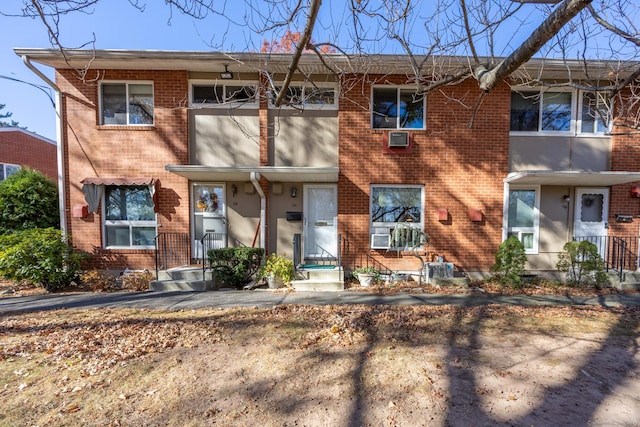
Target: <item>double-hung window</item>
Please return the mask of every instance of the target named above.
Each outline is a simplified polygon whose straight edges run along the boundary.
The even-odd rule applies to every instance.
[[[8,164],[0,163],[0,181],[1,181],[14,174],[18,172],[21,168],[20,166],[12,164]]]
[[[610,99],[607,94],[599,92],[585,92],[581,92],[580,103],[580,133],[587,134],[604,134],[609,130],[610,118]]]
[[[212,81],[201,81],[195,80],[190,83],[190,100],[192,105],[203,107],[217,107],[221,106],[230,107],[250,107],[257,108],[257,84],[253,82],[246,83],[237,81],[227,84],[227,83]]]
[[[538,188],[525,188],[517,189],[510,189],[508,195],[508,202],[506,216],[507,229],[505,238],[512,236],[516,236],[523,244],[525,248],[525,253],[538,253],[539,221],[539,209]]]
[[[105,247],[110,248],[130,248],[143,249],[154,248],[154,240],[157,228],[153,199],[149,186],[119,186],[111,185],[105,187],[105,234]]]
[[[425,97],[416,93],[415,88],[392,87],[386,86],[375,86],[372,90],[372,102],[371,123],[372,129],[424,129],[426,121],[425,114],[426,110],[425,105]]]
[[[511,99],[510,130],[513,132],[563,132],[567,133],[572,131],[574,119],[573,112],[573,91],[527,90],[511,92]]]
[[[371,248],[378,249],[409,250],[419,247],[423,244],[424,196],[424,187],[420,185],[372,185],[370,196],[370,222]]]
[[[148,82],[101,82],[100,87],[101,113],[100,119],[102,125],[154,125],[154,91],[153,84]]]

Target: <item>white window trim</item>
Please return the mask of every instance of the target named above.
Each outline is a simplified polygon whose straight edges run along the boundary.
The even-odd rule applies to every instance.
[[[539,254],[540,215],[541,186],[537,185],[530,186],[522,185],[511,185],[504,183],[503,214],[502,241],[506,241],[509,231],[508,223],[509,203],[510,190],[531,190],[535,192],[534,213],[533,238],[533,246],[530,250],[525,248],[525,254]],[[512,230],[521,232],[524,229],[530,229],[530,227],[514,227]]]
[[[337,83],[305,83],[293,82],[288,86],[303,88],[304,91],[309,88],[313,89],[317,88],[321,90],[326,89],[332,89],[334,92],[334,102],[331,104],[307,104],[307,103],[300,105],[286,105],[282,104],[279,108],[274,105],[274,93],[270,88],[269,93],[269,109],[276,109],[299,110],[301,111],[308,110],[337,110],[339,105],[339,91]]]
[[[117,126],[140,127],[144,127],[155,126],[155,118],[156,107],[155,103],[156,99],[154,82],[146,80],[102,80],[99,84],[99,122],[101,126]],[[130,124],[129,99],[129,85],[138,84],[142,85],[147,84],[151,86],[153,95],[153,103],[154,107],[153,122],[148,124]],[[124,84],[126,89],[125,95],[127,106],[127,111],[126,115],[127,120],[127,124],[109,124],[104,122],[103,109],[103,92],[102,88],[103,84]]]
[[[609,121],[607,129],[605,132],[582,132],[582,113],[583,105],[584,93],[595,92],[593,91],[580,90],[577,95],[578,103],[576,113],[576,129],[577,135],[581,136],[592,137],[610,137],[610,133],[612,129],[612,123],[613,121],[611,117],[609,117]]]
[[[132,227],[154,227],[156,236],[158,231],[158,214],[154,213],[155,220],[143,220],[139,221],[125,220],[106,220],[106,185],[101,198],[101,216],[103,219],[102,224],[103,236],[103,247],[106,249],[116,249],[139,250],[155,249],[155,245],[126,246],[112,245],[107,245],[107,230],[108,226],[120,226],[127,225],[129,228],[129,240],[131,241]],[[127,187],[123,185],[114,187]]]
[[[510,130],[510,135],[515,136],[572,136],[576,135],[577,129],[577,116],[578,118],[577,101],[578,96],[575,89],[569,88],[527,87],[513,87],[510,92],[538,92],[540,97],[539,108],[539,112],[538,131],[516,131]],[[565,92],[569,92],[572,94],[571,105],[571,112],[570,129],[567,131],[557,131],[541,130],[542,122],[542,112],[544,101],[544,93],[548,92],[551,93]]]
[[[399,117],[397,117],[396,128],[375,128],[373,118],[374,114],[373,109],[373,105],[374,89],[381,88],[391,88],[396,89],[397,93],[396,100],[399,104],[399,100],[401,89],[410,89],[415,90],[415,86],[409,85],[372,85],[370,92],[370,104],[369,108],[370,118],[370,126],[371,130],[384,131],[391,131],[400,130],[398,131],[426,130],[427,118],[427,104],[426,95],[422,97],[423,109],[423,115],[422,119],[423,125],[421,128],[407,128],[399,127]]]
[[[378,232],[382,229],[388,230],[389,234],[396,226],[396,224],[409,224],[411,228],[417,228],[423,232],[424,232],[425,200],[425,186],[417,184],[370,184],[369,207],[369,223],[370,227],[369,232],[369,246],[371,250],[372,235],[377,234],[382,234]],[[415,222],[400,223],[398,222],[394,223],[384,222],[372,222],[373,190],[375,187],[394,188],[416,188],[421,190],[421,199],[420,204],[421,208],[420,219]],[[406,248],[398,248],[390,246],[389,250],[402,250]]]
[[[257,81],[243,80],[233,80],[211,79],[193,79],[189,81],[189,91],[188,95],[189,99],[189,105],[194,108],[231,109],[257,109],[259,106],[259,85]],[[236,101],[225,103],[195,103],[193,100],[193,85],[200,86],[223,86],[225,97],[227,86],[250,86],[254,87],[256,91],[256,95],[253,102],[242,102]]]

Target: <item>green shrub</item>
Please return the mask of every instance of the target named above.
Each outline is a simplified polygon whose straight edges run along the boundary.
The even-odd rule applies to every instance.
[[[264,254],[264,248],[237,247],[237,248],[212,249],[208,251],[208,259],[215,278],[223,285],[239,288],[249,282],[254,274],[259,270],[261,260]]]
[[[495,256],[495,264],[491,267],[491,271],[495,273],[493,277],[497,281],[503,286],[510,286],[516,288],[522,286],[522,276],[525,270],[524,268],[526,261],[525,249],[523,243],[515,236],[510,236],[508,239],[501,243]]]
[[[599,287],[608,283],[608,280],[604,271],[605,265],[599,253],[596,245],[588,241],[584,240],[579,242],[574,241],[570,241],[565,244],[556,266],[558,270],[567,273],[567,284],[574,286],[592,286]]]
[[[0,182],[0,235],[15,231],[36,228],[59,227],[59,218],[58,197],[56,184],[40,172],[29,169],[22,169]]]
[[[282,283],[287,286],[288,286],[295,276],[295,271],[293,261],[288,259],[284,256],[273,253],[265,260],[265,263],[259,268],[257,274],[257,279],[267,278],[271,276],[281,279]]]
[[[24,230],[5,235],[0,235],[0,275],[6,279],[13,280],[43,287],[48,292],[69,284],[77,278],[80,267],[80,262],[84,258],[84,254],[74,252],[72,247],[64,241],[61,231],[52,228]]]

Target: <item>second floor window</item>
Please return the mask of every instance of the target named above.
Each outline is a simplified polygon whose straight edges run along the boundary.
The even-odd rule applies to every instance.
[[[332,86],[321,86],[310,84],[302,86],[294,85],[289,86],[283,100],[283,106],[302,109],[336,109],[338,106],[336,92],[336,88]],[[277,98],[277,93],[272,91],[271,96],[271,105],[273,106],[274,102]],[[275,89],[281,91],[280,86]]]
[[[245,84],[238,82],[234,82],[234,84],[225,84],[213,82],[194,81],[191,85],[191,104],[196,105],[212,107],[217,106],[250,106],[257,107],[257,86],[254,84]]]
[[[140,82],[130,83],[125,83],[105,82],[100,85],[101,105],[101,125],[153,125],[154,121],[154,95],[153,84]]]
[[[572,117],[572,92],[565,91],[561,92],[547,91],[543,92],[539,91],[520,91],[511,93],[511,110],[510,131],[517,131],[542,132],[546,131],[555,132],[567,132],[571,131]]]
[[[382,87],[374,87],[372,93],[372,101],[371,124],[373,129],[425,129],[425,100],[424,96],[418,95],[414,88]]]
[[[605,94],[594,92],[583,92],[581,99],[581,114],[580,133],[592,133],[601,134],[607,132],[609,128],[609,121],[610,114],[609,105],[609,97]]]

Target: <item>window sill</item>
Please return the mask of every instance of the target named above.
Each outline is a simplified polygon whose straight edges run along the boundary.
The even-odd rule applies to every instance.
[[[124,130],[131,131],[152,131],[156,129],[155,125],[97,125],[96,128],[98,130],[113,130],[120,131]]]

